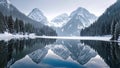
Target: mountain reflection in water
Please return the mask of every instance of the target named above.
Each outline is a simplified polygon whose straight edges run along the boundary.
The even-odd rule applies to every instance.
[[[81,41],[81,42],[78,40],[66,40],[42,39],[23,39],[21,40],[13,39],[7,42],[3,41],[0,41],[0,68],[26,68],[54,68],[58,67],[67,68],[110,68],[119,68],[120,66],[120,47],[117,42],[113,42],[95,41]]]

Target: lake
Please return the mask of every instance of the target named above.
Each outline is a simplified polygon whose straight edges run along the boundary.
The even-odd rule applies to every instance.
[[[37,38],[39,39],[12,39],[8,41],[0,41],[0,68],[120,68],[120,44],[117,42],[104,41],[90,40],[73,40],[57,39],[59,40],[51,39],[43,39]]]

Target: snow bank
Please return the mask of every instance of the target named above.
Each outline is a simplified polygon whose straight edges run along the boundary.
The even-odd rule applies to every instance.
[[[4,34],[0,34],[0,40],[4,40],[7,41],[13,38],[12,34],[5,32]]]
[[[21,35],[23,34],[14,34],[14,35],[7,32],[6,32],[2,34],[0,34],[0,40],[10,41],[8,40],[13,39],[27,38],[36,39],[34,38],[39,38],[52,39],[60,39],[73,40],[97,40],[106,41],[110,41],[111,36],[48,36],[42,35],[44,36],[38,36],[33,33],[29,34]]]
[[[35,38],[35,34],[34,33],[22,35],[23,34],[13,34],[6,32],[2,33],[4,34],[0,34],[0,40],[8,41],[12,39],[16,39],[25,38],[27,39],[28,38],[34,39]]]

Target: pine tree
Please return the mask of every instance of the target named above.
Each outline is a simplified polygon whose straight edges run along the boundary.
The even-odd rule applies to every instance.
[[[19,21],[20,33],[23,34],[24,32],[24,25],[23,21],[19,20]]]
[[[15,33],[19,33],[20,30],[19,21],[20,20],[16,19],[14,27],[15,31]]]
[[[12,17],[11,15],[8,19],[8,23],[7,21],[8,25],[8,28],[10,33],[13,33],[14,31],[14,22],[12,18]]]
[[[3,33],[4,31],[4,25],[2,24],[4,23],[3,19],[4,21],[2,13],[0,13],[0,33]]]
[[[8,20],[8,18],[9,17],[5,16],[4,19],[5,31],[9,32],[8,31],[8,22],[7,24]]]

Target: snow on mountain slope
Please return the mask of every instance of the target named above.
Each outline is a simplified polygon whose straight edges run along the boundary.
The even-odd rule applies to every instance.
[[[79,7],[79,8],[72,12],[69,17],[70,19],[62,28],[58,29],[56,29],[56,30],[59,36],[60,35],[64,35],[62,36],[66,35],[69,36],[67,35],[72,36],[79,36],[80,34],[80,30],[91,25],[97,18],[96,16],[92,14],[87,10],[81,7]]]
[[[69,15],[68,17],[68,14],[64,13],[60,15],[59,15],[50,21],[53,22],[63,22],[63,21],[68,19]]]
[[[1,4],[6,7],[9,8],[11,3],[9,0],[0,0],[0,4]]]
[[[68,22],[69,18],[68,14],[64,13],[62,14],[57,16],[53,19],[51,21],[49,24],[49,26],[56,27],[62,28],[60,27],[62,27]]]
[[[72,18],[76,17],[74,18],[76,19],[80,19],[82,23],[84,26],[85,27],[89,26],[90,24],[94,22],[97,18],[94,14],[90,13],[87,9],[80,7],[79,8],[72,12],[70,16]]]
[[[0,0],[0,3],[5,3],[10,4],[12,3],[8,0]]]
[[[28,17],[36,21],[41,22],[44,24],[48,23],[47,20],[48,19],[44,16],[43,12],[41,12],[38,8],[35,8],[29,13]]]

